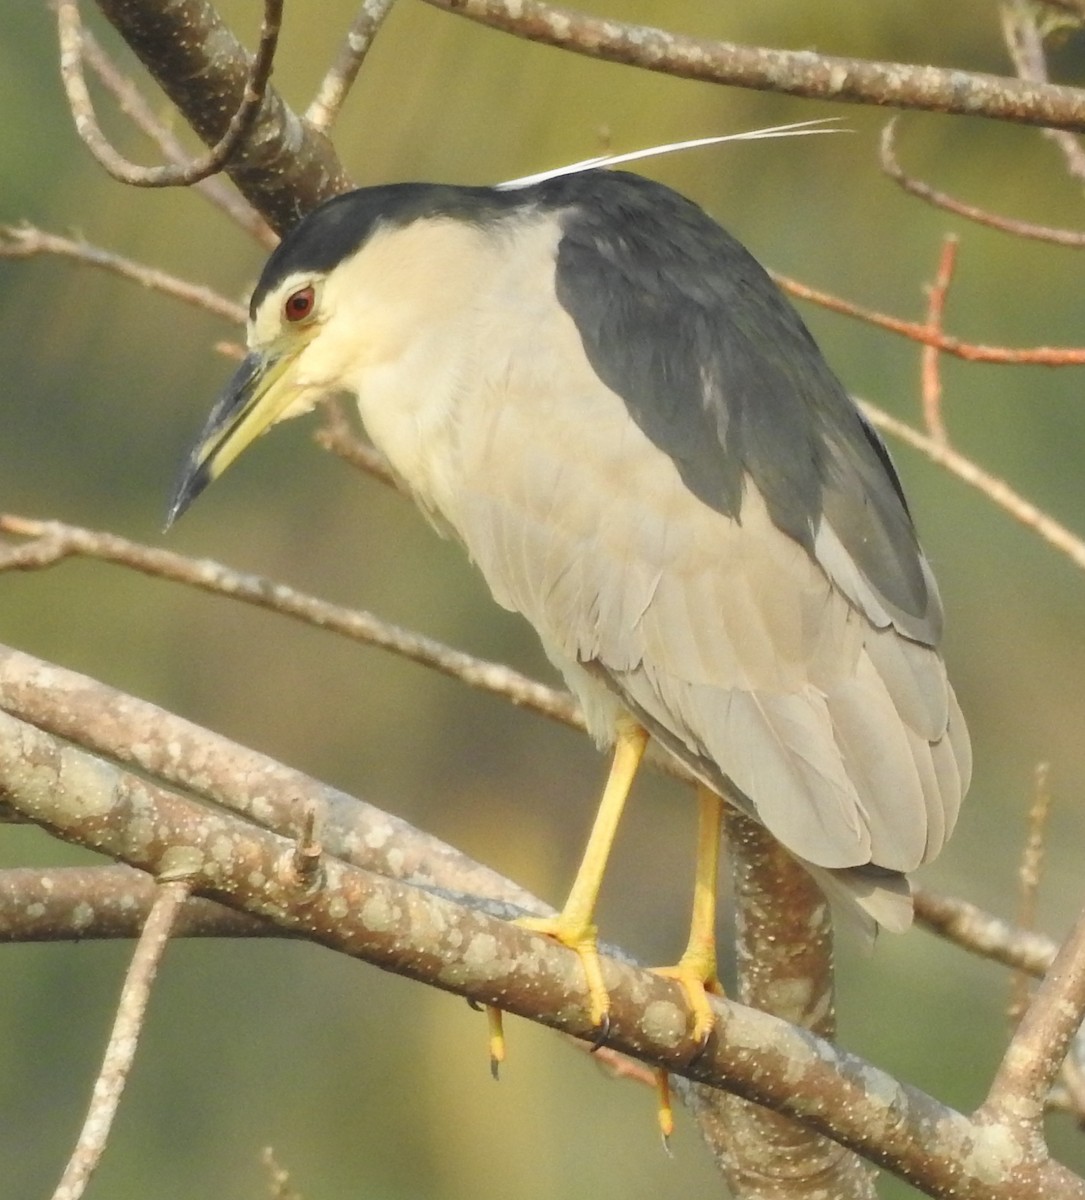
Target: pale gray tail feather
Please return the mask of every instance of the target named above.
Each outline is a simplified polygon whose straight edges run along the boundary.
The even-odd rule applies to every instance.
[[[841,925],[852,928],[865,942],[872,944],[879,927],[895,933],[905,932],[913,922],[913,902],[910,882],[906,875],[870,865],[845,869],[830,870],[803,862],[832,905],[834,916]]]

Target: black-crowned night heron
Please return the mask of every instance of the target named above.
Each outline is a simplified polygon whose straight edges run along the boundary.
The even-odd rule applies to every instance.
[[[251,299],[248,355],[214,408],[183,473],[170,514],[177,516],[259,433],[335,392],[354,395],[368,434],[423,511],[462,542],[500,604],[526,616],[583,707],[596,740],[615,747],[613,767],[579,873],[561,915],[531,924],[577,950],[586,969],[594,1023],[604,1027],[609,1003],[594,942],[593,908],[621,808],[648,741],[683,764],[701,783],[699,852],[691,942],[675,973],[691,1000],[695,1039],[707,1038],[713,1018],[703,990],[715,986],[714,907],[721,796],[761,822],[829,890],[891,930],[905,928],[912,914],[906,874],[938,853],[952,828],[971,772],[969,739],[938,650],[943,620],[938,594],[887,450],[831,372],[799,317],[756,261],[697,206],[661,185],[625,172],[591,170],[508,188],[407,184],[372,187],[337,196],[302,219],[271,255]]]

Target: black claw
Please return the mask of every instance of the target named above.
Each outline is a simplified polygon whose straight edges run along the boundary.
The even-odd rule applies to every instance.
[[[611,1031],[611,1022],[609,1013],[604,1013],[598,1025],[594,1027],[591,1045],[590,1053],[595,1053],[606,1045]]]
[[[484,1006],[470,997],[466,997],[466,1001],[469,1007],[476,1012],[484,1012]]]
[[[713,1028],[708,1031],[699,1041],[689,1061],[689,1066],[694,1066],[701,1060],[708,1050],[714,1039],[715,1029]]]
[[[500,1082],[500,1063],[498,1059],[494,1057],[491,1057],[490,1062],[490,1069],[492,1078],[496,1082]]]

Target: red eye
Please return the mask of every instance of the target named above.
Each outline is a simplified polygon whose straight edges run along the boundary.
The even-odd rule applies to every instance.
[[[292,322],[299,322],[309,317],[313,313],[315,302],[315,294],[313,286],[307,286],[290,295],[284,302],[284,315],[286,320]]]

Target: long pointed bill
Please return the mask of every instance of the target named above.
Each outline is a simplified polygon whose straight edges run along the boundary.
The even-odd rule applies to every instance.
[[[190,452],[170,502],[166,523],[167,529],[183,514],[200,493],[228,467],[250,443],[280,417],[298,393],[286,377],[295,356],[287,352],[252,351],[248,354],[213,406],[205,425]]]

